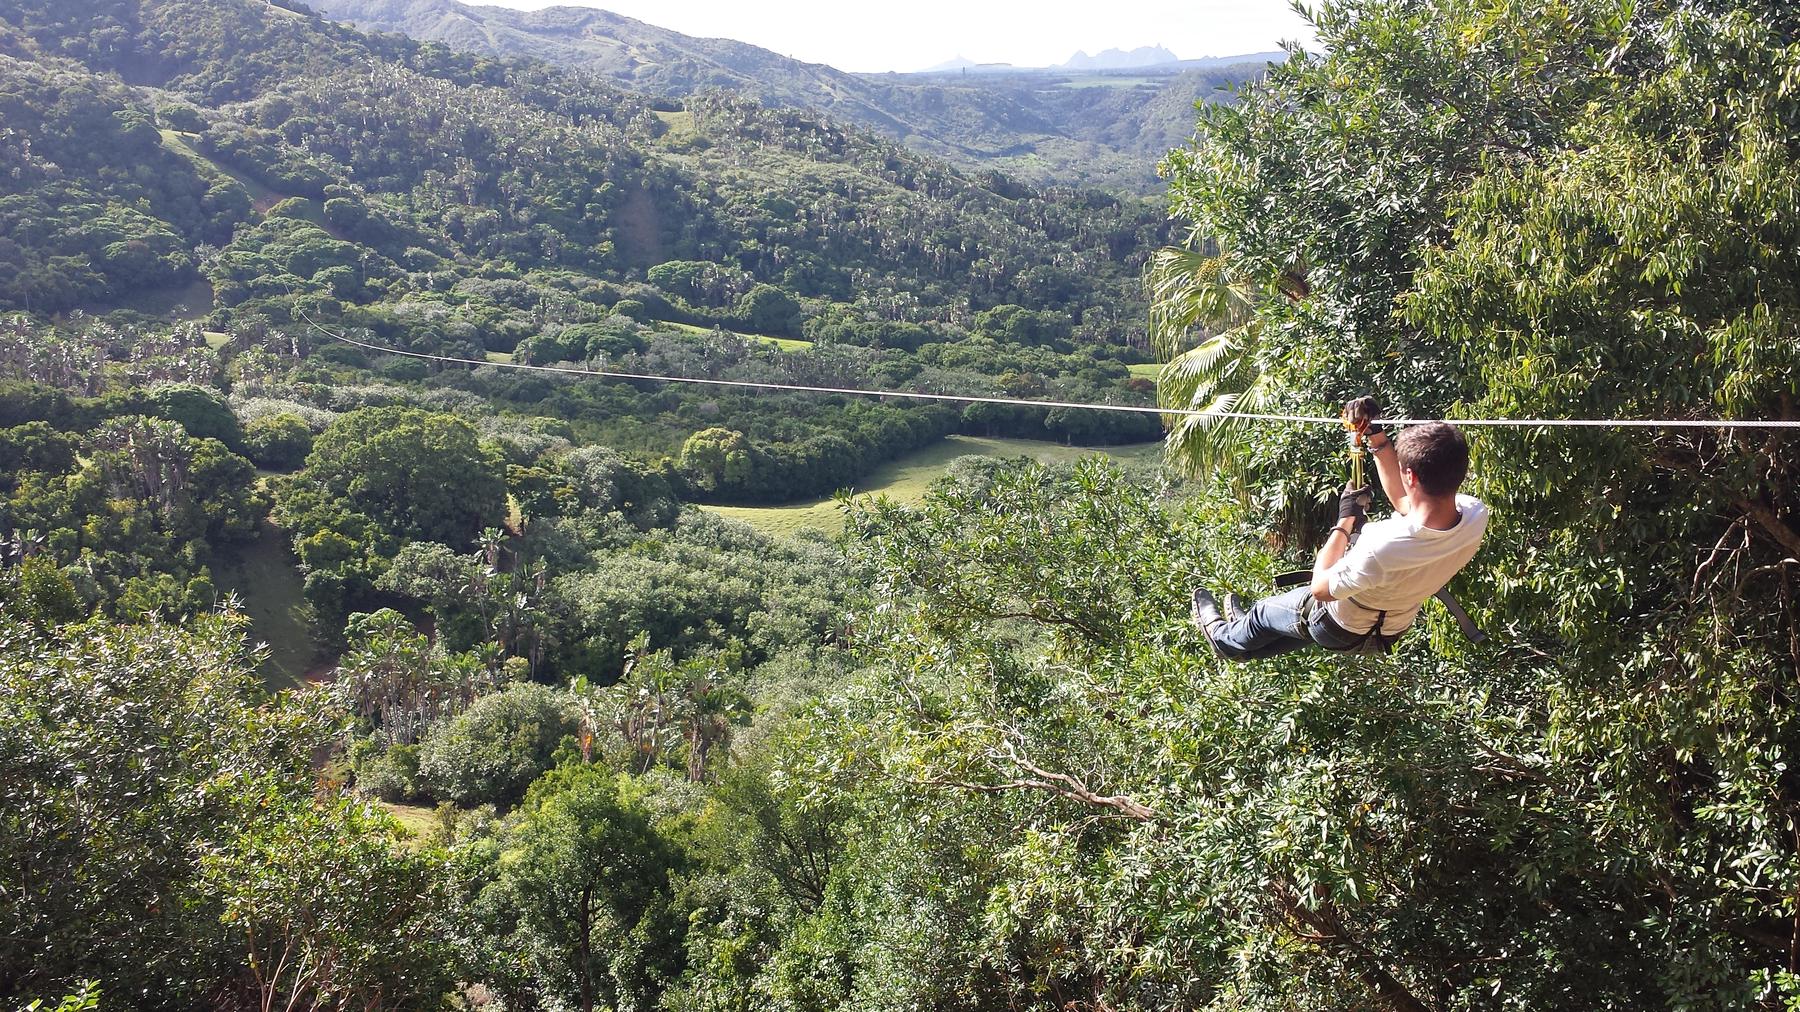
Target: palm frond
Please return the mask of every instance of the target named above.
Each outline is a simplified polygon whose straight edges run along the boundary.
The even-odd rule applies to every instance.
[[[1257,316],[1258,290],[1229,251],[1210,256],[1193,246],[1164,248],[1153,255],[1145,275],[1151,301],[1150,336],[1153,348],[1166,362],[1157,378],[1160,405],[1183,413],[1167,415],[1166,454],[1196,478],[1239,478],[1242,474],[1241,448],[1247,425],[1243,420],[1224,417],[1235,411],[1254,411],[1266,404],[1273,391],[1256,355],[1262,334]]]
[[[1153,253],[1146,275],[1147,290],[1151,301],[1150,334],[1153,347],[1161,357],[1172,358],[1183,351],[1193,329],[1224,329],[1248,321],[1254,310],[1254,290],[1228,254],[1210,256],[1194,249],[1171,247]]]
[[[1196,380],[1204,380],[1217,375],[1224,363],[1238,352],[1249,336],[1242,332],[1242,328],[1236,328],[1216,335],[1165,363],[1158,375],[1159,387],[1164,384],[1176,384]]]

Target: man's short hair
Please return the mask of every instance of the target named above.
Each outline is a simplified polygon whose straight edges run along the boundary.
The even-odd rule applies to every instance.
[[[1456,492],[1467,475],[1470,452],[1465,437],[1455,426],[1444,422],[1432,422],[1407,428],[1400,433],[1395,443],[1398,462],[1401,468],[1412,470],[1424,494],[1431,496],[1442,496]]]

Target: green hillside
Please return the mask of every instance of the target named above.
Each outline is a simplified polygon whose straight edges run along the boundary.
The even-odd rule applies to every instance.
[[[1105,443],[1155,438],[1153,420],[1122,418],[1111,424],[1040,412],[978,417],[884,408],[870,424],[844,424],[840,405],[676,390],[677,406],[626,386],[533,410],[552,388],[514,376],[468,378],[324,347],[340,329],[414,352],[535,364],[605,360],[628,371],[880,388],[915,387],[977,394],[1024,388],[1064,399],[1149,399],[1124,369],[1145,358],[1140,271],[1143,255],[1168,229],[1149,205],[1092,192],[1030,189],[993,176],[977,179],[870,134],[718,92],[691,97],[681,114],[656,113],[651,100],[536,63],[498,63],[390,36],[366,37],[307,14],[242,3],[198,6],[170,1],[126,4],[82,19],[59,5],[25,4],[13,21],[25,56],[4,61],[8,120],[32,125],[42,135],[7,183],[18,270],[0,282],[0,306],[44,312],[127,310],[121,322],[153,325],[179,313],[214,333],[255,333],[307,356],[338,383],[380,377],[454,386],[502,412],[550,417],[581,439],[614,444],[647,464],[680,454],[687,439],[711,427],[748,435],[760,473],[696,495],[750,503],[819,494],[949,432]],[[759,334],[791,357],[758,357],[731,338],[667,342],[658,334],[715,332]],[[158,168],[142,175],[91,160],[97,150]],[[169,31],[187,40],[178,51],[164,48]],[[114,136],[89,148],[96,126]],[[302,396],[331,411],[316,389]]]
[[[549,1012],[1789,1012],[1800,1007],[1800,689],[1800,7],[1775,0],[1325,0],[1307,13],[1319,42],[1194,115],[1192,141],[1166,156],[1163,202],[965,169],[841,120],[716,89],[646,96],[598,72],[352,30],[288,0],[9,0],[0,3],[0,1000],[25,1011]],[[1128,114],[1150,98],[1135,73],[1045,86]],[[1341,410],[1367,421],[1378,487],[1349,489]],[[1426,594],[1449,587],[1485,636],[1471,635]],[[828,528],[822,496],[871,489]],[[1117,152],[1151,135],[1158,113],[1119,133]],[[1316,574],[1270,601],[1274,574]]]
[[[602,10],[567,5],[527,12],[447,0],[321,0],[313,5],[323,13],[365,29],[399,33],[463,51],[501,57],[530,57],[596,74],[631,89],[677,101],[709,89],[726,89],[774,106],[814,111],[876,132],[973,171],[1002,171],[1037,185],[1093,185],[1145,193],[1156,188],[1155,162],[1192,133],[1195,104],[1229,99],[1227,88],[1260,76],[1277,53],[1167,65],[1147,74],[1044,71],[990,72],[979,74],[849,74],[730,40],[695,38]]]

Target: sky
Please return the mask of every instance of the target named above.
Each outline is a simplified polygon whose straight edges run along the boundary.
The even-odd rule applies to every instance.
[[[1074,53],[1161,45],[1185,59],[1271,51],[1283,40],[1313,41],[1307,26],[1283,0],[1110,0],[906,0],[900,3],[876,3],[853,0],[468,0],[530,10],[559,4],[599,7],[688,35],[737,39],[792,57],[855,72],[917,71],[958,57],[1023,66],[1047,66],[1065,63]]]

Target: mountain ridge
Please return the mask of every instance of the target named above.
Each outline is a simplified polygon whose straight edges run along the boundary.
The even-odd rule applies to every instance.
[[[1159,45],[1139,47],[1127,51],[1112,47],[1090,57],[1084,50],[1076,53],[1071,59],[1060,65],[1060,69],[1078,70],[1133,69],[1179,63],[1181,59],[1169,50]]]
[[[918,151],[951,160],[966,169],[994,168],[1036,183],[1095,185],[1144,193],[1158,186],[1153,169],[1163,153],[1189,136],[1196,102],[1230,100],[1222,88],[1260,74],[1272,54],[1170,63],[1156,81],[1069,80],[1068,71],[971,64],[916,74],[851,74],[823,64],[805,63],[747,43],[690,36],[596,8],[553,7],[531,12],[466,5],[455,0],[311,0],[320,13],[362,29],[397,33],[471,53],[535,58],[596,73],[630,89],[675,102],[712,87],[741,92],[767,105],[810,109],[885,134]]]

